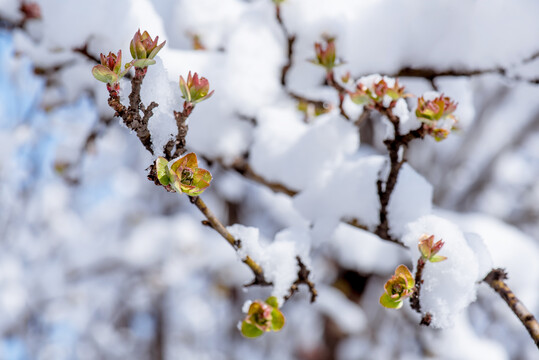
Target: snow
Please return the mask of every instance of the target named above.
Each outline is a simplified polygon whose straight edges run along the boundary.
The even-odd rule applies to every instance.
[[[478,233],[482,238],[484,243],[492,257],[492,268],[504,268],[510,276],[506,281],[509,286],[528,307],[533,308],[539,304],[539,295],[534,287],[530,287],[529,284],[539,284],[539,265],[536,260],[539,256],[539,248],[533,239],[518,230],[507,225],[491,217],[479,214],[466,214],[465,216],[452,213],[447,216],[460,225],[463,230]],[[447,215],[443,212],[442,217]]]
[[[379,223],[379,199],[377,193],[376,185],[381,169],[387,166],[385,158],[381,156],[370,156],[362,158],[348,159],[335,169],[331,175],[325,179],[321,179],[311,185],[295,197],[294,203],[299,211],[316,225],[317,223],[326,224],[316,230],[321,232],[320,237],[329,236],[340,219],[357,219],[359,223],[368,227],[372,232]],[[388,207],[388,217],[392,234],[399,236],[404,232],[406,224],[430,212],[431,206],[432,188],[426,181],[409,166],[405,164],[402,168]],[[346,185],[353,184],[353,188]]]
[[[353,125],[334,113],[319,116],[314,124],[305,124],[300,113],[293,108],[264,108],[257,117],[259,123],[253,135],[253,141],[249,161],[254,171],[268,180],[281,183],[293,189],[300,189],[326,178],[336,171],[344,156],[356,152],[359,144],[358,132]]]
[[[149,67],[148,71],[143,81],[143,85],[141,91],[141,96],[143,103],[147,106],[154,100],[159,106],[153,110],[153,115],[148,124],[148,128],[152,136],[151,138],[155,156],[163,155],[163,146],[174,136],[178,133],[176,122],[174,118],[174,111],[182,111],[182,106],[183,102],[180,96],[179,81],[179,77],[176,83],[170,82],[168,73],[164,67],[161,59],[157,55],[155,64]]]
[[[172,12],[167,8],[167,13],[161,14],[171,16],[170,21],[164,24],[171,29],[167,32],[172,32],[183,35],[185,38],[189,35],[198,35],[201,39],[202,44],[208,49],[215,50],[222,46],[226,43],[228,35],[234,31],[236,25],[244,14],[246,6],[241,1],[235,0],[200,0],[196,2],[184,1],[178,2],[173,8]],[[186,46],[187,39],[182,39],[183,41],[170,42],[172,46],[182,45]],[[182,21],[173,21],[173,19],[182,19]],[[219,11],[214,10],[219,7]],[[189,13],[189,17],[184,15]]]
[[[453,326],[455,315],[460,313],[476,298],[476,282],[478,278],[479,265],[473,251],[468,244],[464,235],[457,226],[447,220],[433,215],[423,217],[409,225],[409,230],[403,238],[404,243],[410,248],[411,259],[414,264],[414,274],[417,268],[417,259],[421,256],[418,249],[418,242],[422,235],[435,235],[435,241],[443,240],[444,245],[438,254],[448,258],[443,261],[435,263],[427,262],[424,268],[422,278],[424,282],[421,288],[420,298],[421,310],[423,314],[429,313],[433,316],[431,326],[438,328],[445,328]]]
[[[323,313],[330,317],[344,333],[349,334],[357,333],[365,329],[366,325],[366,320],[362,309],[356,304],[350,301],[338,290],[334,288],[324,286],[319,288],[319,297],[317,300],[316,305],[321,311]]]
[[[284,297],[289,295],[292,284],[297,279],[298,265],[296,258],[297,251],[296,250],[294,240],[289,238],[295,234],[292,232],[277,234],[275,241],[269,244],[259,239],[259,229],[236,224],[227,228],[234,237],[241,241],[241,247],[238,252],[238,256],[243,259],[249,256],[262,267],[266,280],[273,283],[272,295],[277,297],[281,306],[284,302]]]
[[[453,328],[448,329],[443,332],[423,332],[422,337],[429,351],[438,356],[445,359],[473,360],[483,358],[502,360],[506,360],[510,358],[502,346],[496,342],[478,337],[474,332],[472,327],[464,313],[455,315],[455,324]]]
[[[382,241],[375,235],[364,230],[353,227],[351,225],[340,223],[336,229],[331,239],[328,243],[332,252],[339,261],[345,268],[355,270],[361,273],[375,273],[383,275],[394,272],[395,264],[403,262],[405,258],[403,250],[391,243]]]
[[[380,156],[372,156],[345,162],[339,167],[327,178],[316,181],[295,197],[294,202],[297,209],[307,218],[316,223],[324,223],[331,221],[333,226],[337,226],[339,219],[346,217],[357,218],[361,224],[373,229],[378,223],[379,202],[376,187],[376,183],[380,169],[386,160]],[[326,229],[317,229],[322,233],[321,237],[328,236],[332,233],[333,227]],[[355,184],[352,188],[343,186],[347,184]]]
[[[222,65],[224,69],[224,82],[229,90],[228,99],[231,105],[241,110],[242,115],[254,116],[258,109],[273,102],[279,96],[281,88],[278,80],[282,63],[282,47],[271,29],[266,26],[269,21],[273,22],[272,17],[268,19],[267,12],[258,12],[235,26],[225,46],[228,56]]]

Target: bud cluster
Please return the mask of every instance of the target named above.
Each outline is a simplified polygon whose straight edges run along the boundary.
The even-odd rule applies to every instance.
[[[189,153],[189,154],[169,162],[164,157],[158,157],[156,161],[156,171],[159,182],[169,190],[179,193],[183,192],[190,196],[196,196],[200,194],[209,186],[212,179],[211,173],[207,170],[198,167],[198,161],[195,153]]]
[[[209,92],[209,83],[207,79],[203,77],[199,77],[197,73],[195,72],[193,77],[190,71],[187,78],[187,82],[181,75],[179,81],[180,85],[180,89],[182,93],[182,98],[184,98],[186,102],[195,104],[200,102],[209,98],[213,95],[214,91]]]
[[[428,99],[430,94],[426,94],[418,99],[417,108],[415,113],[418,120],[425,124],[424,126],[428,133],[438,141],[445,139],[451,131],[457,129],[458,120],[453,114],[457,107],[457,104],[448,97],[443,95],[430,99]]]
[[[445,243],[441,240],[434,242],[434,235],[429,236],[425,234],[419,239],[418,248],[419,250],[423,259],[423,260],[433,262],[439,262],[443,261],[447,259],[447,257],[436,254],[440,251],[444,244]]]
[[[158,36],[153,41],[146,30],[142,35],[139,29],[131,41],[130,46],[130,51],[133,59],[125,65],[122,71],[122,54],[120,49],[117,54],[111,52],[106,56],[103,54],[100,55],[101,64],[94,66],[92,70],[93,76],[98,80],[107,84],[107,90],[116,92],[120,90],[119,80],[126,75],[129,70],[133,66],[140,69],[145,69],[150,65],[155,64],[154,58],[164,45],[166,41],[157,46]]]
[[[394,107],[398,99],[408,97],[409,95],[405,93],[405,87],[399,85],[398,80],[386,77],[382,77],[375,75],[360,79],[357,83],[355,91],[349,93],[350,99],[355,103],[359,105],[364,105],[370,108],[381,107],[389,108]]]
[[[309,61],[312,63],[321,66],[325,68],[327,72],[331,72],[334,67],[338,66],[342,63],[336,59],[336,54],[335,39],[330,37],[325,37],[325,45],[319,42],[315,43],[315,52],[316,58]]]
[[[404,299],[410,297],[413,293],[415,285],[415,281],[409,269],[404,265],[400,265],[396,270],[394,275],[388,280],[384,286],[385,292],[380,298],[380,302],[384,307],[398,309],[402,307]]]
[[[155,64],[154,58],[161,49],[165,45],[166,41],[158,45],[158,36],[153,40],[147,31],[141,34],[139,29],[135,34],[133,38],[130,43],[130,51],[133,58],[133,66],[140,68],[144,68],[150,65]]]
[[[260,336],[265,332],[281,330],[285,323],[285,318],[281,311],[279,310],[277,298],[273,296],[264,301],[258,300],[251,303],[248,310],[246,318],[241,322],[241,333],[246,337],[252,338]]]

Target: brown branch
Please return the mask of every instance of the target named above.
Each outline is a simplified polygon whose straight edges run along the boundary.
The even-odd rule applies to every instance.
[[[174,115],[176,122],[178,131],[175,139],[171,139],[164,147],[164,152],[166,159],[170,161],[172,159],[180,156],[186,152],[186,138],[188,130],[188,126],[186,121],[194,109],[195,105],[190,102],[184,102],[184,110],[181,112],[174,111]],[[174,153],[171,152],[176,147]]]
[[[506,69],[501,67],[492,68],[486,69],[471,69],[473,70],[458,69],[436,70],[432,68],[420,68],[406,67],[401,69],[394,74],[388,76],[395,77],[417,77],[424,78],[430,81],[437,77],[443,77],[447,76],[456,77],[466,76],[467,77],[485,74],[496,73],[502,75],[506,75]]]
[[[421,313],[420,296],[421,287],[423,283],[422,274],[425,264],[424,258],[420,257],[417,262],[417,266],[415,278],[415,284],[414,291],[410,299],[410,304],[412,308],[417,311],[415,312]]]
[[[153,155],[154,153],[152,147],[151,135],[148,128],[148,122],[153,113],[153,109],[159,105],[153,102],[146,108],[142,102],[140,94],[142,83],[147,70],[147,68],[135,68],[135,75],[131,81],[132,87],[129,97],[129,107],[126,108],[120,101],[118,90],[113,88],[109,88],[109,97],[108,102],[109,106],[115,110],[115,116],[120,117],[128,128],[136,132],[137,136],[145,148]],[[142,110],[143,116],[140,115]]]
[[[285,64],[281,67],[281,74],[280,81],[282,86],[287,94],[299,102],[302,102],[313,105],[317,110],[329,110],[332,106],[324,101],[306,98],[288,89],[287,84],[287,76],[293,64],[294,44],[297,36],[290,34],[283,21],[281,15],[281,9],[280,4],[275,4],[275,17],[280,28],[287,42],[286,53],[287,56]]]
[[[255,173],[254,171],[248,163],[248,162],[243,159],[239,158],[232,164],[230,168],[234,170],[238,173],[246,178],[254,181],[267,187],[273,191],[279,193],[283,193],[289,196],[295,196],[298,192],[289,188],[284,185],[280,183],[275,182],[271,182],[267,180],[261,176]],[[227,168],[222,161],[218,160],[221,166]]]
[[[225,227],[202,200],[198,195],[194,197],[190,197],[190,201],[203,213],[207,220],[205,224],[210,226],[217,232],[237,251],[241,248],[241,240],[234,237]],[[314,302],[317,296],[317,292],[314,283],[309,280],[310,271],[304,264],[299,256],[297,256],[298,265],[299,267],[297,280],[292,285],[290,289],[290,294],[283,299],[287,301],[298,289],[299,284],[306,284],[309,288],[311,295],[311,302]],[[255,285],[266,286],[274,285],[272,283],[266,280],[262,267],[258,264],[250,257],[246,256],[242,261],[250,268],[255,276],[252,282],[245,285],[246,287]]]
[[[79,53],[88,59],[98,64],[102,61],[97,57],[96,56],[89,53],[88,50],[88,42],[85,43],[85,44],[79,47],[75,48],[73,48],[73,52]]]
[[[533,315],[515,295],[503,280],[508,278],[504,269],[498,268],[496,269],[492,269],[489,273],[483,280],[486,283],[499,294],[526,328],[526,329],[539,349],[539,324]]]
[[[434,85],[433,80],[438,77],[444,77],[448,76],[455,77],[468,77],[486,74],[497,74],[506,77],[515,81],[523,81],[535,84],[539,84],[539,78],[531,79],[526,79],[519,76],[507,76],[508,68],[498,66],[500,67],[495,67],[483,69],[462,69],[452,68],[444,70],[438,70],[428,67],[423,68],[405,67],[399,70],[389,77],[415,77],[424,78],[430,81]],[[520,61],[521,65],[531,62],[539,58],[539,51],[538,51],[525,58]]]
[[[393,126],[394,131],[394,135],[393,139],[389,139],[384,141],[389,154],[390,162],[390,172],[385,182],[380,178],[377,182],[378,197],[380,201],[379,224],[374,233],[381,238],[405,246],[401,241],[392,237],[389,233],[389,225],[387,209],[391,196],[397,182],[398,176],[405,161],[404,150],[413,139],[424,137],[425,131],[423,126],[404,135],[400,135],[400,121],[398,117],[394,115],[391,109],[377,106],[377,110],[388,118]],[[402,158],[399,160],[399,150],[403,148]]]
[[[392,110],[383,110],[393,126],[394,128],[394,140],[387,140],[384,142],[389,153],[390,163],[390,172],[385,182],[380,178],[377,182],[378,195],[380,203],[379,220],[379,224],[375,231],[376,235],[383,239],[398,243],[401,243],[398,239],[393,239],[389,233],[389,224],[387,216],[387,208],[392,193],[396,184],[399,173],[405,159],[399,160],[399,152],[401,145],[398,140],[400,135],[399,130],[399,119],[393,115]]]
[[[299,289],[299,284],[306,284],[308,287],[311,294],[311,303],[315,302],[316,298],[318,295],[317,291],[313,282],[309,280],[310,271],[304,264],[299,256],[295,256],[298,263],[299,268],[297,276],[298,276],[297,280],[293,284],[290,289],[289,295],[285,296],[284,299],[286,301],[294,295]]]
[[[346,112],[345,112],[343,104],[344,104],[344,99],[347,93],[347,90],[343,87],[335,80],[334,73],[333,71],[329,71],[327,74],[327,80],[328,84],[332,87],[338,92],[339,100],[339,109],[342,116],[348,120],[350,120],[350,118]]]
[[[217,232],[237,251],[241,248],[241,240],[235,239],[234,237],[225,227],[207,206],[199,196],[190,197],[190,201],[199,209],[206,218],[211,227]],[[266,281],[262,268],[251,258],[248,256],[241,260],[251,269],[255,276],[254,282],[250,285],[271,285],[271,282]]]
[[[281,14],[281,9],[280,4],[276,3],[275,6],[275,16],[278,23],[287,41],[287,61],[281,69],[281,77],[280,81],[282,86],[286,88],[287,83],[286,78],[289,71],[293,64],[293,49],[294,43],[296,39],[296,36],[289,33],[282,19]]]
[[[117,116],[123,119],[123,118],[127,116],[127,111],[124,105],[122,104],[121,104],[119,95],[116,91],[112,90],[113,91],[109,91],[109,96],[108,103],[109,105],[115,112],[114,116]]]

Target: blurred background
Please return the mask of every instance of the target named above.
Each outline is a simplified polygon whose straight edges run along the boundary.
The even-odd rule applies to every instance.
[[[328,238],[311,243],[309,264],[321,296],[312,305],[305,287],[282,308],[288,322],[282,332],[245,340],[237,329],[245,300],[267,297],[270,288],[243,288],[252,275],[230,247],[208,227],[200,225],[203,218],[184,196],[171,195],[145,178],[153,158],[107,106],[107,90],[90,73],[100,54],[121,49],[127,60],[131,36],[139,29],[168,42],[145,80],[142,100],[159,99],[160,109],[181,108],[178,77],[194,70],[208,78],[215,97],[198,106],[190,119],[187,142],[215,178],[203,197],[226,226],[237,223],[259,228],[262,237],[270,242],[279,231],[308,222],[294,207],[292,196],[246,176],[246,165],[259,170],[268,182],[281,182],[285,168],[252,160],[263,140],[283,149],[295,141],[293,129],[281,128],[267,140],[258,129],[282,109],[305,121],[301,129],[313,127],[317,119],[315,111],[302,106],[300,98],[316,99],[325,104],[321,112],[334,112],[338,94],[325,83],[324,70],[306,61],[314,56],[313,44],[325,34],[336,37],[337,54],[346,64],[335,69],[339,77],[349,70],[353,78],[373,73],[396,76],[411,94],[436,90],[457,100],[460,131],[439,143],[430,138],[412,143],[407,156],[412,167],[432,184],[434,211],[488,240],[495,266],[507,268],[510,285],[534,314],[539,314],[539,182],[539,21],[539,3],[532,1],[399,1],[381,0],[358,1],[286,0],[279,3],[281,23],[276,15],[276,3],[270,0],[202,0],[36,1],[0,0],[0,359],[341,359],[536,359],[538,351],[522,326],[498,296],[484,284],[478,285],[477,299],[464,313],[455,315],[455,328],[440,330],[421,327],[409,306],[398,312],[382,308],[378,302],[384,283],[399,263],[411,264],[405,250],[342,223]],[[376,113],[364,113],[358,135],[361,154],[385,154],[385,126]],[[171,125],[159,110],[151,127],[157,144],[165,142]],[[300,184],[284,181],[289,190],[302,191]],[[300,151],[299,159],[311,159],[308,148]],[[321,145],[321,153],[339,143]],[[291,57],[287,49],[294,35]]]

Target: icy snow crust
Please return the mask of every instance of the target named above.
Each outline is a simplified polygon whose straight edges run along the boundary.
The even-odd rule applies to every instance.
[[[335,109],[307,124],[281,86],[279,73],[286,60],[285,39],[275,20],[272,1],[210,0],[184,1],[163,0],[79,1],[39,0],[44,20],[29,20],[26,29],[0,34],[0,226],[2,234],[0,257],[0,329],[5,336],[0,342],[0,358],[138,358],[152,347],[160,326],[166,333],[162,349],[168,358],[195,359],[294,359],[300,353],[307,357],[324,343],[325,326],[330,322],[348,337],[338,345],[338,359],[390,358],[397,353],[404,359],[421,359],[426,348],[434,358],[488,359],[531,358],[529,339],[507,308],[485,285],[476,285],[493,267],[505,267],[510,275],[508,283],[533,312],[539,312],[539,250],[536,241],[488,216],[432,211],[433,186],[409,164],[403,166],[387,210],[391,235],[407,244],[407,250],[372,235],[380,219],[376,180],[388,175],[388,160],[366,145],[361,145],[358,130]],[[304,60],[313,57],[312,44],[324,34],[335,35],[339,54],[347,63],[335,69],[337,78],[347,69],[353,74],[390,73],[411,65],[436,69],[510,67],[537,51],[539,2],[533,1],[407,1],[285,0],[281,14],[290,33],[296,34],[293,63],[287,78],[289,90],[336,103],[336,93],[321,86],[325,71]],[[168,42],[145,77],[141,95],[145,103],[159,102],[149,125],[156,156],[176,131],[172,110],[182,110],[178,79],[192,70],[209,79],[214,97],[198,105],[189,120],[188,149],[228,165],[249,152],[248,164],[259,176],[298,192],[294,197],[278,194],[213,165],[214,181],[204,197],[220,219],[232,218],[235,203],[245,206],[238,216],[249,226],[235,224],[228,228],[243,244],[238,255],[210,229],[200,225],[201,216],[183,199],[165,192],[145,180],[145,170],[154,159],[116,118],[106,130],[99,127],[98,118],[112,118],[104,85],[91,77],[93,61],[71,50],[87,43],[90,54],[121,50],[125,59],[129,59],[129,40],[138,28]],[[422,310],[433,314],[433,326],[445,330],[419,329],[408,307],[399,312],[383,309],[378,302],[385,282],[401,262],[413,268],[418,258],[417,241],[424,232],[444,241],[444,263],[426,263],[421,299]],[[309,307],[305,287],[282,307],[288,321],[283,331],[252,342],[240,339],[234,326],[241,317],[242,303],[275,294],[282,303],[299,270],[295,255],[301,255],[319,289],[319,302]],[[488,119],[493,133],[512,134],[528,118],[522,109],[538,97],[532,86],[518,86],[505,100],[506,108]],[[474,123],[477,88],[490,86],[465,78],[436,79],[440,91],[460,102],[457,114],[464,129]],[[451,137],[442,143],[409,150],[439,173],[433,178],[464,190],[472,177],[466,172],[446,175],[434,161],[459,149],[460,142]],[[261,265],[273,288],[238,290],[253,277],[239,260],[248,255]],[[360,300],[338,283],[342,268],[365,276],[366,284]],[[398,100],[394,113],[400,117],[402,133],[418,127],[413,101]],[[469,161],[472,175],[492,152],[506,145],[501,141],[479,141],[472,147],[477,157]],[[21,20],[16,1],[0,0],[0,16],[11,21]],[[513,158],[506,160],[516,169],[503,175],[512,182],[535,177]],[[403,79],[408,91],[418,95],[433,88],[420,80]],[[100,135],[85,155],[80,155],[86,136],[96,129]],[[60,67],[51,80],[34,76],[33,66],[45,70]],[[192,35],[199,35],[206,51],[192,51]],[[355,117],[363,110],[346,99],[345,110]],[[482,331],[476,320],[494,321],[493,331]],[[81,178],[78,186],[68,185],[60,173]],[[508,207],[490,197],[492,208],[502,214]],[[354,219],[369,230],[360,230],[342,222]],[[123,80],[121,96],[125,102],[131,85]],[[391,126],[375,139],[391,139]],[[362,78],[367,83],[382,77],[376,74]],[[511,132],[504,131],[508,118],[513,119]],[[477,297],[483,302],[475,308],[468,305]],[[32,330],[19,330],[22,323],[33,325]],[[165,314],[165,324],[159,322],[159,310]],[[499,301],[484,311],[482,305]],[[61,171],[66,163],[76,164]]]

